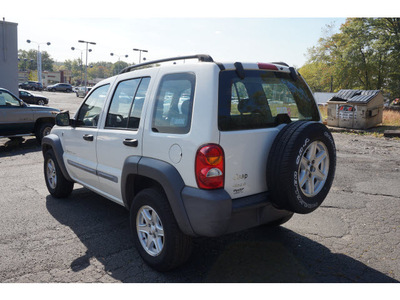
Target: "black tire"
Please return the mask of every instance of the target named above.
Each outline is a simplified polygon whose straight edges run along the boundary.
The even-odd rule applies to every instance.
[[[71,193],[73,189],[74,183],[66,179],[62,173],[57,160],[54,154],[53,150],[49,149],[45,154],[44,161],[44,175],[47,188],[51,195],[57,198],[64,198],[68,197]]]
[[[40,145],[43,138],[43,137],[49,134],[51,130],[54,125],[51,123],[41,123],[43,124],[39,124],[36,130],[35,135],[37,140]]]
[[[36,104],[39,105],[45,106],[43,105],[45,105],[45,101],[41,99],[40,99],[38,100],[37,100]]]
[[[278,135],[274,142],[269,154],[267,166],[267,183],[271,196],[271,200],[276,207],[297,213],[304,214],[310,213],[320,206],[326,197],[332,184],[335,172],[336,164],[336,147],[332,136],[328,129],[323,124],[316,122],[312,122],[299,121],[290,124],[284,127]]]
[[[184,234],[180,230],[164,193],[156,189],[149,188],[141,191],[135,197],[130,210],[130,225],[134,240],[135,245],[140,255],[147,264],[156,270],[162,272],[170,270],[179,266],[188,260],[191,253],[192,245],[191,238]],[[137,228],[137,224],[142,226],[147,232],[143,231],[139,232]],[[142,217],[147,213],[153,218],[150,220]],[[148,247],[144,244],[150,240],[156,239]],[[159,247],[154,247],[157,241]]]

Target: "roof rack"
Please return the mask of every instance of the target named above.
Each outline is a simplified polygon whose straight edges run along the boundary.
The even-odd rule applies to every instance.
[[[197,58],[199,62],[214,62],[214,61],[210,55],[204,54],[198,54],[196,55],[182,56],[162,59],[151,61],[139,64],[130,66],[123,69],[119,74],[129,72],[137,68],[148,65],[165,62],[170,61],[180,60],[191,59]]]

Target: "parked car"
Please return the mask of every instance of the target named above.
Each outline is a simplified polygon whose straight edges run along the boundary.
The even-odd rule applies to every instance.
[[[11,138],[20,136],[35,135],[39,143],[40,143],[43,137],[49,134],[55,122],[55,116],[60,112],[58,109],[44,106],[32,105],[28,105],[6,89],[0,88],[0,137],[7,137]]]
[[[19,84],[19,88],[27,90],[33,90],[33,91],[37,90],[42,91],[43,89],[43,85],[41,83],[34,81],[27,81],[23,83],[21,83]]]
[[[19,98],[25,102],[31,104],[44,105],[48,104],[49,100],[49,99],[43,96],[31,93],[27,91],[20,89],[19,90]]]
[[[78,87],[75,92],[77,97],[84,97],[89,93],[92,88],[90,87]]]
[[[127,208],[130,213],[130,225],[136,247],[143,260],[156,270],[164,271],[177,267],[190,257],[191,237],[215,237],[265,224],[277,226],[286,222],[295,214],[308,214],[318,208],[327,196],[333,181],[336,163],[336,147],[330,131],[323,125],[313,94],[299,73],[293,68],[281,63],[264,63],[216,62],[208,55],[194,55],[158,60],[125,68],[120,74],[99,82],[85,99],[72,119],[67,111],[56,116],[56,124],[51,133],[43,139],[42,148],[44,159],[44,179],[50,194],[57,198],[68,197],[71,193],[75,182]],[[150,67],[161,63],[195,58],[200,62]],[[283,91],[286,95],[285,101],[279,98]]]
[[[55,91],[72,92],[72,88],[73,89],[72,85],[65,83],[56,83],[58,84],[50,85],[47,88],[48,91],[56,92]]]

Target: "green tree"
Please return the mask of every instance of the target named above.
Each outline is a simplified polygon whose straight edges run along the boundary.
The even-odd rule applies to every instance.
[[[32,49],[28,51],[24,50],[19,50],[18,52],[18,56],[19,60],[18,67],[19,70],[27,71],[32,70],[37,70],[37,50]],[[42,70],[45,71],[53,71],[53,67],[54,61],[46,51],[41,51],[42,65]]]
[[[319,39],[318,44],[308,50],[308,62],[299,70],[314,90],[331,91],[331,85],[334,92],[343,89],[380,89],[387,93],[400,95],[400,73],[397,66],[400,62],[400,23],[398,18],[349,18],[341,27],[339,33],[330,33]]]

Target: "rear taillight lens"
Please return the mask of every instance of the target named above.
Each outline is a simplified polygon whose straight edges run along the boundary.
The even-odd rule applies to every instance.
[[[224,187],[224,154],[223,150],[219,145],[213,144],[203,145],[197,152],[195,166],[196,180],[199,188],[204,189],[215,189]]]

